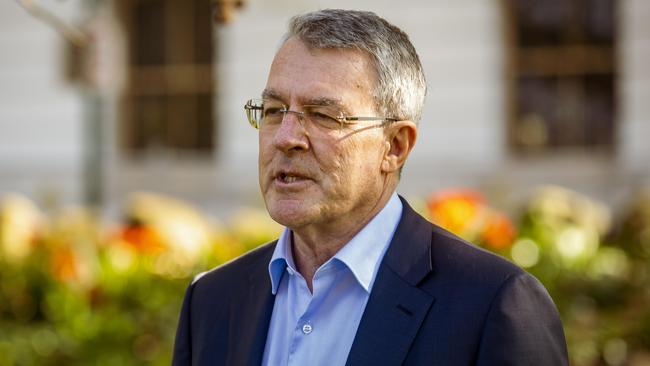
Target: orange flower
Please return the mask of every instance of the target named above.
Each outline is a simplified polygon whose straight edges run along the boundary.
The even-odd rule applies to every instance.
[[[432,222],[470,241],[498,250],[506,248],[513,242],[515,235],[515,229],[508,217],[488,206],[484,197],[478,192],[467,189],[453,189],[434,193],[427,202]]]
[[[63,248],[55,251],[51,258],[51,270],[54,278],[64,282],[75,280],[78,275],[77,260],[74,251],[69,248]]]
[[[126,243],[132,246],[137,252],[147,254],[158,254],[166,248],[156,230],[147,225],[142,225],[133,225],[125,227],[120,234],[120,238]]]
[[[439,192],[432,195],[428,201],[428,205],[431,216],[431,220],[438,225],[458,235],[462,235],[468,228],[472,222],[476,221],[484,206],[485,201],[483,197],[480,193],[470,190],[464,189],[459,189],[455,190],[448,190]]]
[[[493,212],[489,216],[481,236],[482,241],[488,246],[494,249],[499,250],[506,248],[511,245],[514,240],[516,233],[515,227],[514,226],[508,217],[501,213]]]

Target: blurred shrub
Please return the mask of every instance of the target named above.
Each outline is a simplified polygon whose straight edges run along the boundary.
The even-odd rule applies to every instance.
[[[118,225],[103,222],[92,212],[82,207],[67,208],[45,215],[28,198],[10,194],[0,200],[0,365],[169,365],[174,334],[183,293],[192,276],[220,264],[278,236],[280,227],[270,219],[264,210],[244,209],[233,213],[226,224],[209,218],[184,201],[147,192],[138,192],[126,204],[124,222]],[[608,207],[598,201],[561,187],[547,186],[533,191],[515,221],[489,204],[485,197],[475,191],[460,188],[433,193],[422,207],[429,219],[477,245],[506,257],[538,277],[545,285],[558,306],[565,327],[572,365],[580,366],[605,365],[650,365],[650,191],[641,191],[632,198],[616,222]]]
[[[489,206],[483,196],[478,192],[467,189],[452,189],[433,193],[428,199],[429,217],[431,221],[469,241],[491,249],[497,251],[507,248],[511,245],[516,233],[514,225],[506,215]]]
[[[614,228],[611,212],[606,205],[576,192],[557,186],[545,186],[537,189],[530,195],[518,219],[516,237],[511,230],[495,230],[488,241],[483,233],[490,231],[489,217],[495,212],[478,192],[463,190],[446,191],[432,195],[429,202],[430,216],[432,221],[483,247],[506,257],[535,275],[546,286],[558,307],[564,324],[572,365],[650,365],[650,191],[643,191],[632,198],[619,227]]]
[[[28,199],[15,195],[4,197],[0,206],[0,365],[169,365],[176,324],[183,294],[193,275],[222,263],[278,236],[280,227],[259,211],[247,210],[249,231],[256,233],[242,240],[228,227],[206,217],[188,204],[175,199],[146,192],[133,194],[127,205],[124,224],[111,226],[101,222],[96,215],[84,208],[69,208],[45,217]],[[242,232],[244,224],[239,224],[237,230]]]

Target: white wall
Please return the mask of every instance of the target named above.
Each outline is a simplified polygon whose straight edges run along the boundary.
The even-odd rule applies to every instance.
[[[619,135],[620,157],[621,162],[631,170],[645,172],[646,180],[650,174],[650,25],[650,2],[643,0],[626,0],[621,10],[624,21],[620,23],[621,39],[619,54],[620,58],[620,81],[618,86],[620,90],[619,105],[621,116],[621,131]]]
[[[63,80],[64,60],[64,40],[50,28],[31,16],[14,1],[1,1],[0,6],[0,192],[16,191],[35,196],[53,194],[63,201],[77,201],[80,195],[80,175],[82,120],[82,108],[78,91]],[[69,4],[56,10],[66,16],[73,15],[78,4]]]
[[[294,14],[321,8],[336,7],[372,10],[402,28],[410,35],[423,63],[429,86],[429,92],[420,128],[419,140],[404,173],[400,190],[408,195],[424,195],[437,188],[453,186],[474,186],[496,195],[500,192],[518,193],[540,183],[560,183],[607,200],[618,200],[639,184],[650,182],[650,144],[646,142],[650,133],[650,22],[650,2],[643,0],[621,1],[620,42],[619,148],[613,158],[586,156],[549,156],[533,160],[509,155],[506,146],[504,63],[505,54],[500,1],[452,0],[410,0],[397,7],[394,0],[321,1],[313,0],[249,0],[231,24],[214,27],[217,40],[215,75],[217,88],[215,97],[219,134],[213,159],[181,161],[166,157],[135,162],[121,157],[116,144],[116,102],[115,93],[108,99],[104,116],[107,127],[105,164],[107,203],[115,208],[134,189],[151,189],[176,195],[219,210],[241,204],[260,202],[257,184],[257,134],[246,122],[242,107],[245,100],[259,95],[265,84],[269,66],[289,18]],[[50,28],[28,15],[13,1],[0,2],[0,192],[20,190],[33,196],[44,190],[55,189],[65,201],[79,200],[81,189],[82,138],[84,119],[81,91],[63,81],[64,40]],[[46,3],[71,20],[79,12],[82,0]]]

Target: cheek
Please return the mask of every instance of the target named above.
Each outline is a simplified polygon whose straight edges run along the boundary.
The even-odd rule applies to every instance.
[[[259,163],[267,163],[272,160],[276,150],[273,144],[273,135],[271,134],[263,135],[265,134],[260,133],[258,143],[258,159]]]
[[[324,190],[328,191],[332,194],[341,190],[349,165],[348,159],[346,159],[346,151],[342,148],[342,144],[335,141],[325,140],[323,141],[317,140],[312,142],[311,147],[311,158],[313,158],[314,166],[318,171],[320,184]]]
[[[381,141],[378,139],[368,139],[360,143],[356,152],[354,163],[355,163],[354,169],[355,173],[354,179],[357,186],[364,190],[369,190],[382,180],[381,164],[382,160]]]
[[[378,168],[381,161],[381,146],[382,140],[373,135],[372,136],[363,136],[367,138],[357,140],[351,147],[351,163],[354,164],[356,169],[360,169],[373,176],[380,171],[374,168]],[[371,131],[365,131],[370,135]]]
[[[350,140],[343,144],[339,144],[337,149],[333,149],[322,155],[323,159],[319,162],[322,172],[327,178],[331,191],[336,193],[341,196],[346,196],[354,192],[365,189],[372,182],[376,181],[379,173],[380,161],[380,154],[374,142],[364,139],[362,140]]]

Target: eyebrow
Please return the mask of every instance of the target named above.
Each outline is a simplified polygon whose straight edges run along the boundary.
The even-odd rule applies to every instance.
[[[326,106],[334,106],[341,110],[344,113],[349,113],[348,109],[344,106],[340,98],[317,97],[315,98],[310,98],[304,101],[303,105]],[[276,100],[281,101],[285,103],[284,99],[281,94],[277,91],[270,88],[266,88],[262,93],[262,99],[272,99]]]
[[[312,98],[306,101],[305,104],[307,105],[328,106],[335,106],[340,108],[341,109],[345,109],[343,105],[342,104],[341,99],[329,98],[324,97],[320,97],[318,98]]]
[[[264,89],[261,96],[262,96],[262,99],[274,99],[282,101],[283,99],[279,93],[273,89]]]

